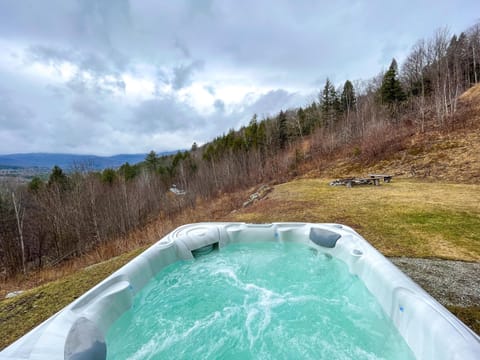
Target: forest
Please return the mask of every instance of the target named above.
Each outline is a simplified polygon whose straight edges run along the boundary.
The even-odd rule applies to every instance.
[[[80,256],[99,245],[138,229],[157,217],[174,218],[179,211],[188,207],[194,208],[200,199],[209,200],[222,193],[226,193],[268,181],[282,182],[299,174],[305,163],[321,166],[322,161],[346,149],[352,158],[365,163],[375,161],[401,150],[404,139],[415,133],[424,133],[434,129],[448,132],[460,127],[468,126],[457,113],[459,94],[480,81],[480,22],[457,35],[445,29],[438,29],[431,38],[418,40],[401,65],[394,58],[385,70],[369,80],[355,81],[347,80],[338,87],[327,79],[316,100],[304,107],[283,110],[275,116],[260,119],[254,114],[248,125],[228,132],[201,146],[194,143],[190,150],[167,156],[158,156],[152,150],[143,162],[134,166],[126,163],[117,169],[106,169],[101,172],[95,171],[87,164],[77,167],[68,173],[57,166],[53,168],[47,181],[35,178],[25,186],[10,181],[0,183],[0,276],[9,277],[47,266],[52,266],[75,256]],[[186,192],[181,195],[169,191],[173,184]]]

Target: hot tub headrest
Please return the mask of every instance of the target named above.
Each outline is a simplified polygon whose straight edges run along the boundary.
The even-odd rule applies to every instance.
[[[330,248],[334,248],[337,242],[341,235],[335,232],[328,230],[320,228],[313,227],[310,229],[310,233],[309,237],[311,241],[320,246]]]

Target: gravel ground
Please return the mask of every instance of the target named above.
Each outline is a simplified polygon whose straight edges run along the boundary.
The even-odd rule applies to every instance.
[[[467,307],[480,305],[480,262],[468,262],[433,259],[426,259],[399,257],[388,258],[399,268],[444,306],[456,306]]]

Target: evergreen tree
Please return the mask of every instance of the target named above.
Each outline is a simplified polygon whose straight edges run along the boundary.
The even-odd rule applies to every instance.
[[[288,139],[287,120],[286,113],[283,112],[283,110],[279,112],[278,119],[278,140],[280,149],[284,149],[286,146]]]
[[[341,107],[342,111],[348,113],[353,110],[356,104],[356,97],[353,85],[349,80],[346,80],[345,85],[344,83],[343,91],[341,95]]]
[[[320,103],[320,108],[323,113],[329,113],[333,108],[335,102],[336,94],[335,88],[328,78],[327,77],[326,82],[323,91],[321,92]]]
[[[156,154],[153,150],[146,156],[145,161],[145,162],[149,170],[154,171],[156,171],[158,167],[159,163],[159,159]]]
[[[182,152],[183,151],[178,151],[174,157],[172,161],[172,167],[175,168],[184,160],[191,155],[190,154],[188,151]]]
[[[41,178],[37,176],[34,176],[28,185],[28,189],[31,191],[36,192],[44,186],[43,182]]]
[[[312,133],[314,129],[318,126],[320,120],[319,115],[319,110],[316,102],[312,102],[309,106],[305,108],[304,112],[306,117],[305,128],[304,134],[308,134]]]
[[[297,110],[297,114],[298,122],[299,126],[300,136],[305,135],[310,133],[310,132],[307,126],[306,117],[305,111],[301,107]]]
[[[216,151],[215,147],[212,142],[207,145],[204,151],[202,156],[204,160],[209,161],[211,161],[215,159],[217,154]]]
[[[138,173],[138,167],[134,165],[134,166],[131,165],[127,162],[121,166],[119,170],[119,173],[123,175],[123,176],[127,181],[132,179],[135,178]]]
[[[111,186],[114,182],[116,178],[116,174],[117,175],[115,170],[111,168],[108,168],[104,169],[101,175],[101,178],[102,182],[107,183]]]
[[[335,121],[338,114],[340,110],[340,101],[334,86],[327,77],[327,79],[324,88],[321,94],[320,101],[320,108],[324,122],[328,125],[332,125]]]
[[[51,186],[55,184],[59,186],[62,190],[65,190],[68,186],[68,178],[64,173],[62,169],[58,166],[56,164],[53,168],[48,181],[48,185]]]
[[[255,113],[249,124],[245,129],[244,135],[245,137],[245,141],[247,149],[248,150],[252,148],[257,148],[258,144],[258,134],[257,136],[258,129],[257,116]]]
[[[406,96],[401,86],[401,84],[398,78],[398,68],[397,63],[395,59],[393,59],[390,66],[388,71],[385,74],[383,78],[382,84],[380,88],[380,97],[383,104],[389,105],[401,102],[405,100]]]
[[[262,120],[258,126],[257,133],[257,145],[263,155],[265,153],[267,144],[266,125],[266,120]]]

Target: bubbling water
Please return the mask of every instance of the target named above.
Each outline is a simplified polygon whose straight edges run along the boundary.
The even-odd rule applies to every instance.
[[[260,243],[234,244],[189,262],[177,262],[164,269],[136,295],[133,306],[114,323],[107,334],[107,359],[210,359],[214,358],[243,359],[414,359],[413,354],[375,299],[356,276],[350,274],[345,263],[312,250],[306,245],[294,243]]]

